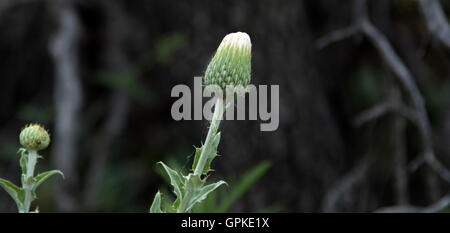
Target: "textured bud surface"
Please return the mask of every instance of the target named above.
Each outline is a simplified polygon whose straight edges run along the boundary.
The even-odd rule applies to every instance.
[[[235,87],[239,85],[245,87],[250,83],[251,71],[251,41],[249,36],[247,33],[239,32],[232,33],[225,36],[208,66],[204,76],[204,85],[219,85],[224,91],[227,85]]]
[[[29,150],[40,150],[44,149],[49,145],[50,141],[50,137],[48,132],[41,126],[37,124],[30,124],[23,129],[19,135],[20,143],[23,147]]]

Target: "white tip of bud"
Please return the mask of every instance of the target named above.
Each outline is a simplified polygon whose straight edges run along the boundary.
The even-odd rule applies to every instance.
[[[239,49],[242,49],[250,51],[251,49],[251,42],[250,37],[247,33],[243,32],[234,32],[236,33],[231,33],[225,36],[222,41],[219,47],[232,46]]]
[[[251,43],[249,35],[243,32],[237,32],[235,33],[231,33],[225,36],[208,66],[205,72],[203,84],[206,86],[211,85],[218,85],[223,91],[228,86],[234,87],[241,86],[245,88],[250,83],[251,75]]]

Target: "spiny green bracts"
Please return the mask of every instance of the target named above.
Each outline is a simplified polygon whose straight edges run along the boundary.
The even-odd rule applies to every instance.
[[[222,90],[224,92],[227,86],[236,87],[241,86],[245,89],[250,82],[251,74],[251,41],[249,36],[247,33],[239,32],[226,35],[222,41],[207,68],[204,77],[204,86],[213,85],[218,85]]]
[[[20,142],[20,143],[25,149],[38,151],[47,148],[50,142],[50,136],[48,132],[41,126],[38,124],[30,124],[25,127],[21,132],[19,136]]]

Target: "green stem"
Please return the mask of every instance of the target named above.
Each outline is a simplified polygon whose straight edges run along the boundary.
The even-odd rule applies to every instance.
[[[23,213],[29,213],[31,204],[34,198],[33,197],[32,192],[33,186],[32,188],[33,182],[30,181],[33,177],[38,155],[36,150],[28,150],[28,161],[27,166],[26,177],[23,184],[22,185],[25,192],[25,196],[23,205],[23,209],[18,212]]]
[[[202,149],[201,154],[196,167],[194,171],[194,175],[200,176],[203,172],[207,159],[211,149],[212,144],[212,140],[216,134],[220,124],[224,110],[224,102],[222,98],[220,97],[214,97],[217,99],[215,104],[214,113],[212,118],[210,127],[206,138],[205,143]]]
[[[180,203],[180,204],[177,210],[177,213],[185,213],[189,202],[192,197],[192,193],[190,192],[186,192],[185,195]]]
[[[216,102],[214,108],[214,113],[212,118],[210,127],[204,145],[203,145],[201,154],[197,164],[194,170],[194,176],[201,176],[202,174],[212,146],[212,141],[216,134],[220,124],[224,110],[224,102],[222,97],[216,97]],[[188,205],[191,200],[193,194],[189,191],[185,193],[185,194],[177,210],[177,213],[182,213],[186,212]]]

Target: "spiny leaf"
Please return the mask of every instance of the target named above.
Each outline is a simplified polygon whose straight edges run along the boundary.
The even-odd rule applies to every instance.
[[[15,202],[18,208],[21,209],[22,204],[23,206],[24,198],[24,190],[21,188],[20,188],[9,181],[4,179],[0,178],[0,185],[12,198]]]
[[[185,180],[185,178],[176,171],[172,169],[166,165],[162,162],[157,162],[160,164],[161,164],[168,175],[170,179],[171,185],[172,185],[174,189],[174,193],[175,193],[177,197],[177,201],[179,199],[180,201],[183,197],[183,192],[182,192]]]
[[[186,181],[185,190],[186,193],[190,194],[187,206],[185,210],[185,212],[189,212],[192,207],[193,207],[195,203],[192,203],[193,198],[201,189],[205,182],[205,181],[200,179],[200,177],[191,173],[192,174],[189,174]]]
[[[27,170],[27,165],[28,161],[27,150],[23,148],[20,148],[18,151],[19,154],[21,154],[21,156],[19,160],[22,173],[22,174],[26,174]]]
[[[57,170],[53,170],[49,171],[41,173],[33,178],[34,182],[35,182],[33,190],[36,190],[38,186],[39,186],[46,180],[53,175],[58,174],[60,174],[64,179],[64,175],[61,171]]]
[[[209,172],[212,171],[211,166],[211,164],[213,160],[217,155],[218,157],[217,150],[218,146],[220,142],[221,134],[219,131],[214,137],[211,144],[210,151],[207,155],[207,158],[204,169],[202,174],[206,174],[205,175]],[[195,153],[194,160],[192,168],[192,170],[195,170],[196,167],[201,154],[203,149],[205,148],[204,144],[201,148],[195,148]]]
[[[195,170],[196,167],[202,151],[202,147],[198,148],[194,146],[195,150],[194,161],[193,160],[192,170]]]
[[[211,192],[207,197],[207,198],[200,203],[197,204],[193,207],[192,212],[195,213],[220,213],[217,211],[218,207],[218,199],[220,196],[220,192]]]
[[[195,190],[194,194],[188,206],[187,211],[189,211],[193,208],[195,204],[199,203],[205,199],[206,199],[209,193],[210,193],[222,185],[227,183],[224,181],[221,181],[201,187],[199,189]]]
[[[212,171],[211,166],[211,164],[214,158],[218,156],[217,151],[218,153],[218,149],[217,149],[220,142],[221,137],[221,133],[219,131],[215,136],[213,140],[211,150],[208,156],[208,157],[207,161],[205,165],[204,174],[206,174],[210,171]]]
[[[161,206],[161,193],[158,191],[154,198],[154,199],[149,211],[151,213],[162,213]]]

